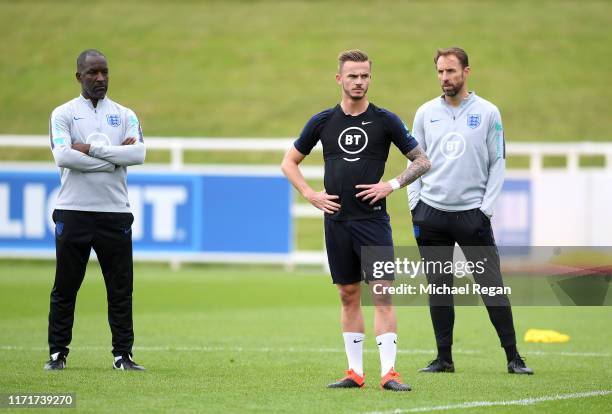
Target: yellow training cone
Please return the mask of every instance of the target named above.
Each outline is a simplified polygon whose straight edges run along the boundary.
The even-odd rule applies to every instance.
[[[562,343],[569,342],[570,338],[568,334],[563,334],[553,330],[528,329],[524,337],[524,342],[543,343]]]

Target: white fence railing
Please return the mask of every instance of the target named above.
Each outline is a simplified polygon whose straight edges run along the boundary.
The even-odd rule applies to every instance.
[[[147,137],[146,142],[148,150],[162,150],[170,152],[170,160],[169,164],[172,170],[192,169],[193,165],[184,162],[185,151],[246,152],[285,152],[291,145],[294,139],[286,138],[197,138],[175,137]],[[529,169],[532,174],[539,174],[543,169],[543,159],[547,156],[565,156],[567,161],[564,169],[570,173],[580,169],[580,158],[584,156],[599,156],[604,158],[603,168],[607,171],[612,171],[612,142],[597,143],[593,142],[568,142],[566,143],[507,143],[506,150],[508,156],[526,156],[529,160]],[[45,148],[49,146],[49,137],[37,135],[0,135],[0,148]],[[289,260],[290,264],[318,264],[326,262],[324,252],[312,251],[295,251]],[[322,217],[322,213],[308,204],[296,202],[291,209],[293,218]],[[216,165],[215,170],[224,169],[229,171],[254,169],[261,172],[262,168],[278,171],[278,166],[260,166],[256,167],[241,165]],[[306,166],[301,169],[306,179],[323,179],[323,173],[322,166]],[[320,144],[315,147],[315,151],[321,151]],[[207,168],[198,165],[198,169]]]
[[[170,164],[173,169],[180,169],[184,167],[184,151],[216,151],[229,152],[252,151],[258,152],[275,151],[286,151],[294,140],[290,138],[213,138],[159,137],[146,137],[147,148],[154,150],[166,150],[170,152]],[[523,142],[511,142],[506,145],[507,155],[516,156],[527,156],[530,161],[530,169],[537,172],[543,168],[543,156],[564,156],[567,160],[566,169],[571,170],[580,169],[579,162],[581,156],[604,156],[604,168],[612,169],[612,142],[552,142],[548,143],[536,142],[531,143]],[[31,147],[42,148],[49,146],[49,140],[47,136],[35,135],[0,135],[0,147]],[[321,151],[320,144],[315,147],[314,151]]]

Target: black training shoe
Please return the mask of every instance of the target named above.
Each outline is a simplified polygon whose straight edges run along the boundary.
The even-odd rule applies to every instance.
[[[509,362],[507,366],[509,373],[514,374],[518,374],[531,375],[534,373],[533,370],[526,366],[524,358],[517,354],[514,359]]]
[[[454,364],[452,362],[448,362],[438,358],[430,362],[428,366],[419,370],[419,372],[431,373],[435,373],[446,372],[451,373],[455,372]]]
[[[385,390],[398,391],[411,391],[410,385],[402,383],[399,375],[392,367],[387,374],[381,379],[381,389]]]
[[[146,369],[142,366],[135,363],[129,354],[127,355],[121,356],[121,358],[116,360],[113,364],[113,369],[122,370],[128,370],[143,371]]]
[[[364,386],[364,377],[366,376],[361,376],[356,373],[353,369],[350,369],[346,371],[345,370],[346,376],[338,381],[327,385],[327,388],[360,388]]]
[[[66,356],[58,352],[51,355],[49,360],[45,363],[44,370],[63,370],[66,366]]]

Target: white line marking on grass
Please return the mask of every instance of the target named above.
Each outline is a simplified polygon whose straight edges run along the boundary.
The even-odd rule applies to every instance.
[[[533,350],[524,353],[530,355],[541,355],[545,356],[549,355],[568,356],[594,357],[608,357],[612,356],[612,355],[608,353],[588,352],[582,352],[562,351],[550,352],[544,351]]]
[[[406,409],[397,409],[388,411],[374,412],[370,412],[366,414],[396,414],[422,412],[442,411],[475,408],[481,407],[504,406],[517,406],[532,405],[543,402],[563,400],[603,396],[612,394],[612,390],[600,390],[596,391],[592,391],[568,394],[560,394],[538,397],[532,397],[518,400],[500,401],[474,401],[448,405],[418,407]]]
[[[344,349],[340,348],[310,348],[288,347],[284,348],[268,347],[254,347],[198,346],[134,346],[134,351],[152,352],[167,351],[190,352],[225,352],[229,351],[240,352],[276,352],[280,353],[285,352],[310,353],[345,353]],[[34,351],[47,350],[49,347],[41,346],[32,346],[0,345],[0,350],[11,351],[9,350],[20,351],[27,350]],[[435,351],[428,349],[408,349],[406,350],[398,350],[399,353],[416,354],[431,354]],[[88,350],[93,351],[106,350],[110,347],[100,346],[85,346],[73,345],[72,348],[76,350]],[[378,350],[369,349],[365,349],[364,352],[374,352],[378,353]],[[455,353],[478,353],[475,351],[464,352],[459,350]]]
[[[308,353],[345,353],[344,349],[340,348],[331,348],[277,347],[244,347],[210,346],[134,346],[134,351],[153,352],[165,351],[188,352],[264,352],[276,352],[280,353],[285,352]],[[523,353],[528,356],[556,356],[579,357],[612,357],[611,353],[591,352],[582,352],[562,351],[554,352],[533,350]],[[13,350],[18,351],[28,350],[31,351],[41,351],[49,349],[44,346],[34,346],[0,345],[0,350],[9,351]],[[428,349],[399,349],[397,352],[401,354],[417,354],[434,355],[436,350]],[[110,349],[106,346],[84,346],[74,345],[72,349],[81,350],[102,351]],[[453,353],[457,354],[472,355],[481,355],[483,351],[466,349],[453,349]],[[370,349],[364,349],[363,352],[370,353],[378,353],[378,350]]]

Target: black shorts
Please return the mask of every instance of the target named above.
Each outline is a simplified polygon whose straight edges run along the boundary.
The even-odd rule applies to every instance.
[[[383,259],[393,261],[393,240],[389,217],[379,217],[370,219],[352,220],[339,221],[326,218],[324,224],[327,256],[333,283],[343,285],[357,283],[363,280],[371,280],[372,264],[364,263],[369,260],[365,258],[362,264],[362,247],[371,246],[382,246],[376,249],[376,260]],[[393,280],[393,274],[387,274],[380,279]],[[383,253],[381,258],[381,248]]]

